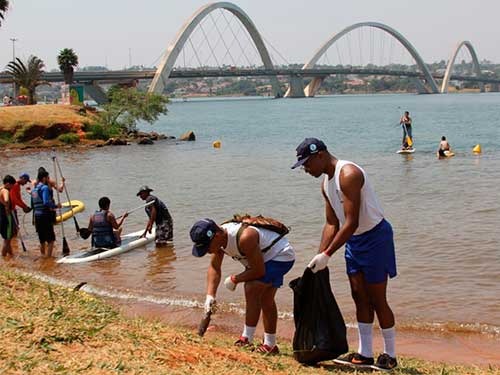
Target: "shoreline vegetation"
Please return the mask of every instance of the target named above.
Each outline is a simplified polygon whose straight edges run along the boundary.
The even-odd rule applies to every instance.
[[[70,374],[80,373],[91,374],[116,373],[185,374],[306,374],[354,374],[355,370],[340,367],[328,361],[316,367],[305,367],[294,361],[290,343],[280,343],[282,354],[275,356],[265,356],[234,347],[229,334],[212,332],[209,337],[199,338],[194,329],[161,323],[156,320],[126,317],[108,302],[84,292],[49,284],[1,266],[0,271],[0,328],[2,335],[2,346],[0,350],[0,372],[12,374],[23,373],[51,374],[55,373]],[[494,367],[458,366],[424,361],[406,357],[399,357],[400,367],[392,373],[399,374],[499,374],[500,368]]]

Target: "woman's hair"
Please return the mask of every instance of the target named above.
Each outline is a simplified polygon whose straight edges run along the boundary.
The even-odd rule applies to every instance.
[[[110,204],[110,199],[107,197],[101,197],[98,202],[100,209],[107,210],[109,208]]]

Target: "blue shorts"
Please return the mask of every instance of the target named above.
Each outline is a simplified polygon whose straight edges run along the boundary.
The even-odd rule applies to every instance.
[[[258,280],[265,283],[271,283],[273,287],[278,288],[283,285],[284,275],[289,272],[293,265],[294,261],[283,262],[270,260],[264,264],[265,266],[265,276]]]
[[[393,237],[393,231],[390,223],[383,219],[380,223],[370,230],[359,235],[353,235],[347,242],[345,246],[345,257],[347,274],[350,275],[360,272],[364,274],[366,281],[371,284],[385,282],[388,274],[390,278],[397,276],[395,252]]]

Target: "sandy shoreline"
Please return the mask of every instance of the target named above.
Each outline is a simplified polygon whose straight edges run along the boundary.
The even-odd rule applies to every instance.
[[[455,364],[485,366],[492,365],[496,366],[500,365],[500,338],[485,334],[473,333],[433,332],[427,331],[397,330],[397,349],[399,355],[415,357],[428,361]],[[108,299],[111,303],[119,308],[123,314],[129,317],[140,317],[148,319],[157,320],[170,325],[178,325],[192,329],[194,333],[202,315],[202,309],[170,307],[145,302],[125,301],[114,299]],[[206,336],[215,333],[222,332],[234,335],[235,339],[239,336],[243,322],[243,316],[233,313],[215,314]],[[279,340],[291,342],[294,332],[294,324],[292,320],[280,319],[278,323],[278,332]],[[348,339],[350,350],[357,350],[357,330],[353,328],[348,328]],[[378,328],[374,328],[374,349],[377,354],[384,347]],[[263,332],[260,322],[257,331],[257,337],[261,337]]]

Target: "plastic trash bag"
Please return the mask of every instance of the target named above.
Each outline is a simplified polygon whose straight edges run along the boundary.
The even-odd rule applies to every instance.
[[[346,328],[344,320],[335,299],[330,286],[329,273],[328,268],[314,273],[307,267],[302,277],[292,280],[289,284],[294,294],[294,314],[295,330],[293,342],[294,357],[298,362],[311,365],[321,361],[334,359],[348,351],[348,345],[346,335]]]

